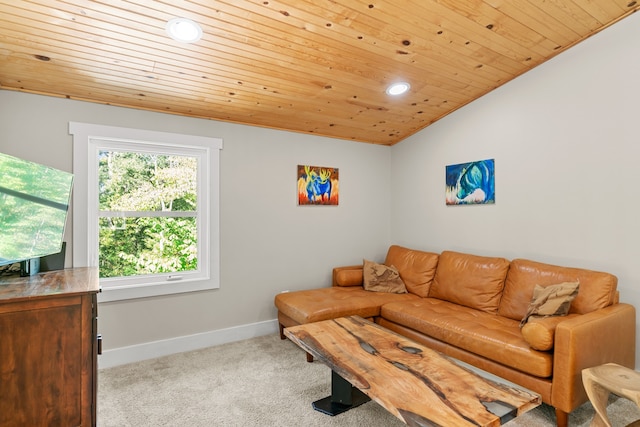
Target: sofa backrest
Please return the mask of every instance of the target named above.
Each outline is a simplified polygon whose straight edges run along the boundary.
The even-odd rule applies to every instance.
[[[578,294],[571,304],[569,313],[584,314],[613,304],[617,297],[617,277],[609,273],[595,271],[584,269],[552,265],[523,259],[516,259],[511,261],[510,267],[505,282],[505,286],[498,313],[503,316],[518,320],[524,317],[532,297],[535,285],[546,286],[567,282],[580,281]]]
[[[491,313],[497,313],[510,261],[504,258],[479,256],[449,251],[444,251],[440,256],[436,273],[433,284],[430,290],[429,297],[441,299]]]
[[[421,297],[427,297],[435,275],[436,269],[438,264],[439,254],[410,249],[395,245],[389,247],[385,262],[386,266],[394,266],[398,271],[409,293],[415,294]]]

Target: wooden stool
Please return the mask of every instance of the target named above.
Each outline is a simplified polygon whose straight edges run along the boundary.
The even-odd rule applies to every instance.
[[[633,401],[636,405],[640,406],[640,372],[635,371],[626,367],[612,363],[606,364],[582,370],[582,379],[587,394],[596,412],[592,421],[589,427],[612,427],[607,415],[606,408],[608,402],[609,394],[613,393],[619,396]],[[632,424],[632,426],[640,425],[636,421]]]

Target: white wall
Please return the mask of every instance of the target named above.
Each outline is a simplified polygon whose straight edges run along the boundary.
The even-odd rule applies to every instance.
[[[395,242],[411,247],[436,251],[453,250],[512,258],[521,257],[552,263],[607,271],[618,275],[622,300],[640,308],[640,220],[640,152],[640,85],[636,82],[640,71],[640,13],[631,16],[400,143],[392,148],[392,237]],[[494,157],[496,170],[496,204],[483,206],[445,206],[445,165],[466,162]]]
[[[0,91],[0,151],[69,171],[72,167],[72,140],[68,132],[68,122],[73,121],[224,138],[224,146],[221,157],[221,288],[213,291],[102,304],[99,308],[99,327],[105,351],[272,320],[277,316],[272,299],[279,291],[329,286],[332,266],[359,263],[366,257],[382,261],[390,241],[389,229],[390,215],[387,205],[390,183],[390,148],[293,133],[116,107],[8,91]],[[340,205],[336,206],[297,207],[296,167],[299,163],[338,167],[340,174]]]

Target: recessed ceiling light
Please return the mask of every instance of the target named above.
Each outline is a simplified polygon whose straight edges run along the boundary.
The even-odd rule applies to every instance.
[[[409,90],[410,88],[410,84],[406,82],[397,82],[392,84],[386,89],[386,93],[389,95],[399,95],[403,94]]]
[[[201,27],[195,22],[186,18],[174,18],[167,22],[166,29],[168,35],[176,41],[187,43],[193,43],[201,39],[203,33]]]

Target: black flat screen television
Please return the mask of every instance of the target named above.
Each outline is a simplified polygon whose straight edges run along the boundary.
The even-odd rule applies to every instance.
[[[0,153],[0,266],[22,262],[32,262],[33,267],[28,269],[28,275],[37,272],[37,262],[40,257],[59,253],[62,248],[66,221],[73,182],[73,175],[67,172]]]

